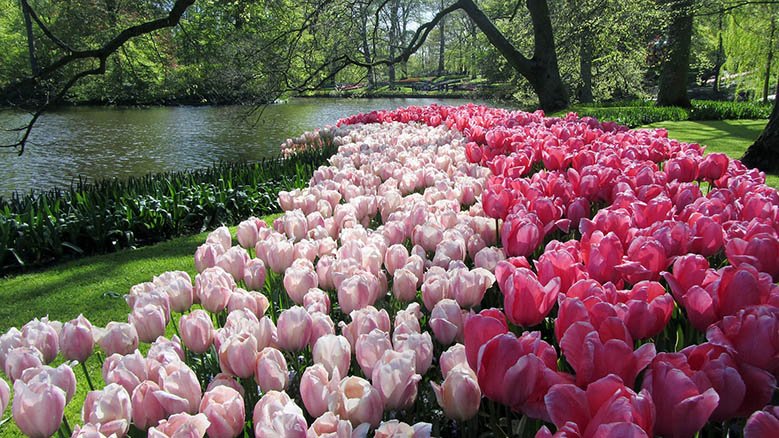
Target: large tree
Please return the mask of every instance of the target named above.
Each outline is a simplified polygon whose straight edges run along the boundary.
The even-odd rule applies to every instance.
[[[763,171],[776,174],[779,173],[779,79],[775,91],[774,106],[766,126],[756,141],[750,146],[741,160],[747,167],[753,168],[757,168]]]
[[[687,93],[688,75],[690,60],[690,51],[693,27],[693,0],[662,0],[668,8],[670,16],[670,23],[668,29],[668,55],[662,66],[660,77],[657,104],[661,106],[673,106],[690,107],[691,103]]]

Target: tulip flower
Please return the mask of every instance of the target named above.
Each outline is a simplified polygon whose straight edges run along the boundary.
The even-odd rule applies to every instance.
[[[303,304],[303,297],[310,289],[318,287],[318,277],[312,266],[307,266],[303,264],[297,264],[293,263],[285,272],[283,281],[285,289],[290,298],[297,304]]]
[[[285,390],[288,384],[289,375],[286,360],[280,351],[271,347],[266,347],[257,355],[256,371],[254,375],[255,380],[263,393],[273,390],[277,391],[281,391]]]
[[[4,413],[7,406],[8,406],[10,399],[10,388],[8,384],[4,379],[0,379],[0,417],[2,417]]]
[[[202,393],[200,385],[194,372],[185,363],[181,362],[167,367],[166,375],[162,377],[160,387],[164,390],[165,404],[166,411],[169,415],[184,412],[191,414],[196,413],[201,400]]]
[[[208,436],[232,438],[238,436],[243,432],[245,419],[245,410],[243,397],[235,390],[226,386],[218,386],[213,389],[205,393],[199,407],[199,412],[207,417],[210,424],[207,430]]]
[[[331,412],[327,411],[313,422],[309,428],[306,435],[308,438],[329,437],[353,437],[357,438],[366,437],[370,427],[367,423],[354,428],[349,421],[343,420]]]
[[[29,385],[36,383],[45,383],[52,384],[65,391],[66,400],[66,404],[70,402],[76,391],[76,378],[72,368],[65,363],[55,368],[48,366],[42,366],[35,368],[29,368],[23,371],[21,375],[20,380]]]
[[[310,340],[312,329],[312,319],[309,313],[302,307],[298,306],[294,306],[281,312],[278,318],[277,326],[278,334],[278,344],[281,349],[287,351],[299,351],[305,348],[308,344]]]
[[[120,323],[112,321],[108,323],[105,329],[95,327],[93,330],[96,342],[107,355],[116,354],[127,354],[131,353],[138,347],[139,341],[138,334],[134,326],[128,323]]]
[[[447,372],[441,386],[431,382],[438,403],[442,408],[446,416],[459,421],[466,421],[474,417],[478,412],[482,394],[475,373],[465,365],[459,365]]]
[[[555,277],[545,286],[540,283],[533,272],[524,268],[519,268],[514,271],[501,288],[504,296],[504,303],[508,320],[515,324],[527,327],[537,325],[547,316],[556,302],[560,287],[560,277]]]
[[[29,385],[18,379],[14,384],[14,396],[12,411],[14,422],[25,435],[35,438],[46,438],[52,436],[58,429],[62,421],[66,399],[65,392],[55,385],[43,382],[36,382]]]
[[[163,420],[155,427],[149,428],[148,435],[149,438],[173,438],[177,437],[200,438],[204,437],[210,425],[210,423],[206,415],[202,414],[192,415],[183,413],[170,416],[167,420]]]
[[[59,340],[58,333],[49,322],[48,318],[39,319],[35,318],[23,326],[21,332],[21,336],[25,345],[35,348],[42,353],[43,362],[47,364],[54,360],[59,351]]]
[[[415,353],[407,350],[401,353],[390,350],[387,350],[375,365],[372,371],[371,382],[381,396],[385,410],[399,410],[406,409],[414,403],[417,393],[417,384],[422,379],[421,375],[415,373]]]
[[[253,216],[239,223],[236,232],[236,236],[239,243],[243,248],[254,248],[259,238],[259,229],[265,227],[265,223],[261,220]]]
[[[64,324],[60,338],[60,346],[64,358],[68,360],[75,360],[82,363],[92,354],[94,347],[94,341],[91,324],[83,315],[79,315],[79,317]]]
[[[312,355],[314,363],[323,364],[331,376],[337,368],[339,375],[347,375],[351,362],[351,348],[347,339],[343,336],[329,335],[325,335],[318,339],[312,350]]]
[[[464,342],[467,360],[469,367],[475,370],[477,366],[478,353],[483,345],[492,338],[497,335],[503,334],[508,332],[508,326],[505,315],[499,309],[486,309],[477,314],[471,314],[465,318],[464,332]]]
[[[446,346],[451,344],[456,340],[462,340],[462,334],[465,316],[463,311],[455,300],[445,299],[438,302],[432,310],[429,322],[431,328],[436,338],[441,344]]]
[[[5,370],[7,356],[11,349],[24,346],[24,343],[21,336],[21,332],[17,328],[13,327],[7,331],[7,332],[0,336],[0,369]]]
[[[260,258],[254,258],[247,261],[244,267],[244,274],[243,279],[248,290],[261,290],[264,286],[267,272],[266,269],[265,264]]]
[[[182,340],[185,346],[195,353],[201,354],[208,350],[213,343],[214,331],[213,323],[209,315],[205,311],[197,309],[188,314],[182,315],[179,321],[179,333],[181,334]]]
[[[132,412],[132,421],[135,426],[142,430],[146,430],[152,426],[156,426],[159,422],[167,417],[165,406],[166,401],[162,391],[158,384],[150,380],[146,380],[138,385],[133,391],[131,396]]]
[[[257,340],[253,335],[246,333],[241,333],[230,335],[223,341],[219,347],[219,362],[222,372],[242,378],[248,378],[254,375],[255,371],[256,359],[258,352],[258,344]]]
[[[132,354],[125,355],[115,354],[108,357],[104,362],[102,368],[102,372],[103,380],[107,383],[115,383],[121,385],[128,393],[132,393],[136,387],[148,378],[148,368],[146,358],[137,350]]]
[[[304,438],[308,427],[302,411],[288,395],[283,392],[271,391],[264,394],[254,407],[253,416],[254,428],[255,436],[261,437],[266,436],[281,436],[295,438]]]
[[[428,438],[431,436],[432,428],[432,424],[423,422],[417,423],[412,426],[406,423],[401,422],[398,420],[391,420],[386,422],[382,422],[376,430],[374,436],[376,438],[386,438],[406,436],[413,438]]]
[[[737,361],[765,370],[779,378],[779,364],[775,359],[779,353],[779,308],[771,306],[762,305],[760,306],[751,306],[733,315],[724,317],[721,321],[709,327],[706,333],[706,337],[711,343],[722,346],[733,352]],[[757,344],[761,348],[753,348]]]
[[[87,394],[82,411],[82,421],[86,423],[100,424],[99,429],[101,433],[107,436],[113,434],[121,437],[126,435],[129,429],[132,416],[132,402],[129,393],[121,386],[112,382],[106,386],[103,390],[97,391],[91,391]]]
[[[755,438],[777,436],[779,433],[779,407],[773,406],[769,406],[761,411],[757,411],[749,417],[744,428],[744,438]]]
[[[6,356],[5,367],[4,371],[11,381],[14,382],[21,377],[24,371],[31,368],[37,368],[43,365],[43,358],[41,353],[35,347],[17,347],[10,350]]]
[[[192,306],[194,298],[194,292],[191,278],[187,272],[181,271],[170,271],[154,277],[153,283],[168,295],[171,310],[182,313],[188,310]]]
[[[338,386],[336,391],[332,393],[328,400],[328,408],[341,418],[350,421],[354,427],[367,423],[374,427],[378,425],[381,420],[383,414],[384,408],[381,395],[367,380],[354,376],[350,376],[343,379]]]

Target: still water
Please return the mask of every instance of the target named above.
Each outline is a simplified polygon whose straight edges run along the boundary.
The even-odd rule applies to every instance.
[[[89,178],[124,177],[207,166],[217,161],[252,160],[278,155],[279,144],[287,138],[297,136],[305,131],[333,124],[340,118],[360,112],[434,103],[460,106],[468,101],[449,99],[410,99],[294,99],[287,103],[267,106],[259,119],[247,107],[233,106],[209,107],[167,107],[133,108],[84,107],[61,109],[44,114],[36,125],[24,154],[20,157],[9,150],[0,151],[0,196],[7,196],[14,191],[44,190],[59,186],[66,186],[79,175]],[[19,126],[23,114],[9,111],[0,111],[0,128],[6,129]],[[7,133],[1,133],[0,140],[5,145],[10,139]]]

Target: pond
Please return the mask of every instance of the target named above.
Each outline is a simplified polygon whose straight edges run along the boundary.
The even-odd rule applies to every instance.
[[[45,190],[59,186],[66,186],[80,175],[90,179],[112,177],[121,178],[149,173],[206,167],[217,161],[256,160],[278,154],[279,146],[285,139],[322,126],[334,124],[338,119],[349,115],[379,109],[391,109],[411,105],[443,104],[460,105],[469,102],[461,99],[343,99],[305,98],[265,107],[260,118],[246,106],[121,108],[107,107],[80,107],[60,109],[44,114],[33,131],[25,153],[20,157],[10,151],[0,151],[0,196],[8,196],[14,191]],[[6,129],[17,126],[22,122],[22,113],[0,110],[0,127]],[[8,133],[1,133],[0,139],[5,145],[11,138]]]

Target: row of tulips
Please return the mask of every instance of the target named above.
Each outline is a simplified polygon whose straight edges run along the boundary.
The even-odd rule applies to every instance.
[[[700,190],[675,197],[672,159],[697,148],[669,140],[661,133],[635,132],[589,119],[547,119],[542,114],[514,113],[469,105],[456,108],[434,106],[360,115],[343,121],[335,139],[340,151],[314,173],[308,188],[278,194],[285,213],[270,226],[252,217],[239,225],[234,239],[225,227],[213,232],[195,254],[196,278],[170,271],[130,290],[128,322],[93,328],[83,316],[64,324],[37,319],[0,337],[0,365],[14,385],[13,419],[26,435],[121,436],[142,431],[154,436],[321,436],[386,436],[475,435],[489,428],[497,436],[514,435],[558,436],[692,436],[704,426],[711,431],[744,424],[732,418],[749,417],[743,432],[748,436],[770,436],[779,424],[776,408],[768,405],[776,385],[779,336],[777,289],[765,267],[745,258],[735,264],[721,249],[738,238],[750,245],[747,229],[771,236],[776,193],[760,185],[760,176],[728,161],[720,177],[688,181]],[[104,388],[87,394],[79,425],[71,430],[61,415],[76,386],[71,362],[50,368],[58,353],[67,361],[100,360]],[[721,226],[722,244],[710,253],[712,231],[694,234],[704,217]],[[749,191],[767,198],[758,215],[743,214]],[[558,148],[564,157],[557,168],[545,168],[544,153]],[[647,231],[662,221],[671,231]],[[662,261],[647,248],[667,251]],[[140,343],[151,345],[145,355],[138,350]],[[745,229],[742,236],[728,232],[733,227]],[[685,207],[699,205],[683,219]],[[725,216],[740,223],[723,226]]]

